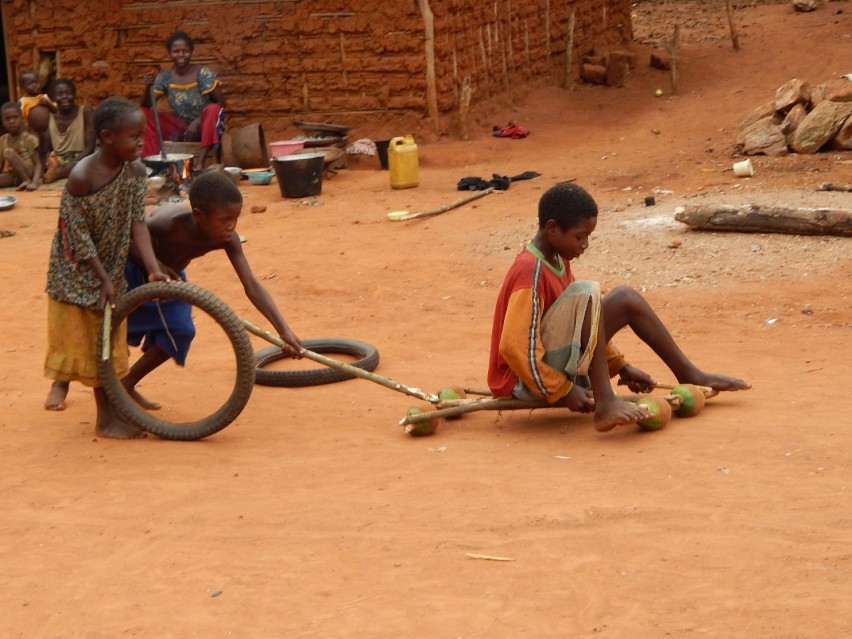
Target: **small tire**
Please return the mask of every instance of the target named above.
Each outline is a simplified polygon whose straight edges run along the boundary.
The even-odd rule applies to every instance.
[[[303,387],[334,383],[354,378],[351,374],[328,367],[305,370],[264,370],[263,367],[286,357],[283,352],[277,345],[260,350],[254,354],[255,376],[255,383],[259,385],[282,387]],[[355,361],[349,363],[353,366],[368,371],[375,370],[379,362],[379,353],[375,347],[367,343],[354,340],[335,338],[304,339],[303,343],[306,349],[322,354],[343,354],[359,358]]]
[[[142,285],[130,291],[118,299],[112,313],[113,339],[116,328],[125,320],[132,311],[146,302],[157,299],[178,300],[192,305],[206,312],[227,334],[236,356],[236,376],[232,392],[226,400],[213,414],[196,421],[179,423],[162,420],[140,407],[129,395],[116,375],[111,357],[105,360],[98,356],[99,374],[109,399],[121,416],[144,430],[164,439],[177,440],[198,440],[218,432],[235,420],[245,407],[253,389],[254,377],[253,348],[240,318],[220,299],[210,292],[198,286],[184,282],[156,282]],[[103,349],[103,333],[100,334],[96,353],[101,354]]]

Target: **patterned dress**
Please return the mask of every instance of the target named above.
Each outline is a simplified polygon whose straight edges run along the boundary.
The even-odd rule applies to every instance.
[[[99,386],[96,346],[103,318],[97,308],[101,286],[100,280],[85,260],[98,256],[113,284],[116,296],[125,292],[124,269],[128,256],[133,222],[144,221],[145,178],[129,176],[130,164],[125,163],[117,176],[107,185],[93,194],[80,198],[72,196],[65,189],[61,200],[58,227],[51,246],[46,291],[48,295],[48,346],[45,361],[45,376],[58,381],[78,381],[89,386]],[[128,355],[125,320],[115,331],[112,347],[112,363],[118,377],[123,377],[128,371]]]
[[[99,299],[101,284],[96,274],[84,261],[94,257],[99,258],[115,288],[116,296],[125,292],[124,269],[128,256],[131,237],[131,223],[145,220],[144,201],[146,190],[146,178],[129,176],[130,164],[125,163],[116,178],[100,190],[82,198],[71,196],[66,189],[61,198],[58,227],[51,246],[46,293],[54,300],[94,309]]]

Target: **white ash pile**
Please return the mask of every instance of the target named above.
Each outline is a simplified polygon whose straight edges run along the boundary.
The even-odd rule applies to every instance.
[[[790,153],[816,153],[820,151],[852,151],[852,73],[814,86],[798,78],[793,79],[777,89],[773,100],[757,108],[742,121],[736,140],[735,153],[741,155],[759,155],[778,156]]]

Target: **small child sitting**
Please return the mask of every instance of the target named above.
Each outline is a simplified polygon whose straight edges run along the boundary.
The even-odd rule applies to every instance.
[[[48,119],[49,113],[56,113],[58,108],[55,102],[44,92],[37,75],[34,71],[22,71],[19,75],[18,81],[22,94],[18,102],[26,129],[40,135],[47,130]]]
[[[37,135],[24,130],[22,114],[17,104],[8,101],[0,107],[0,118],[7,133],[0,136],[0,158],[2,158],[2,171],[0,171],[0,187],[18,186],[18,190],[34,190],[38,188],[42,174],[42,165],[39,158],[39,139]]]

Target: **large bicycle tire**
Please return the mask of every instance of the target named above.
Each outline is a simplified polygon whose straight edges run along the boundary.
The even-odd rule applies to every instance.
[[[254,354],[255,374],[255,383],[259,385],[282,387],[303,387],[334,383],[354,378],[354,375],[329,367],[305,370],[264,370],[263,367],[285,357],[283,351],[275,345],[261,350]],[[379,353],[375,347],[365,342],[338,338],[305,339],[302,344],[309,350],[322,354],[343,354],[359,358],[348,364],[367,371],[374,371],[379,362]]]
[[[177,440],[195,440],[210,436],[232,423],[243,410],[253,390],[255,370],[252,345],[240,319],[222,300],[203,288],[184,282],[154,282],[137,287],[118,299],[112,313],[112,327],[111,344],[118,326],[135,309],[144,303],[153,300],[178,300],[192,305],[206,312],[226,332],[236,357],[236,375],[232,391],[224,403],[213,413],[199,420],[190,422],[171,422],[161,419],[139,406],[126,391],[116,375],[111,358],[103,360],[98,356],[100,377],[104,384],[105,392],[120,415],[146,431],[164,439]],[[102,353],[103,337],[101,333],[96,353]]]

